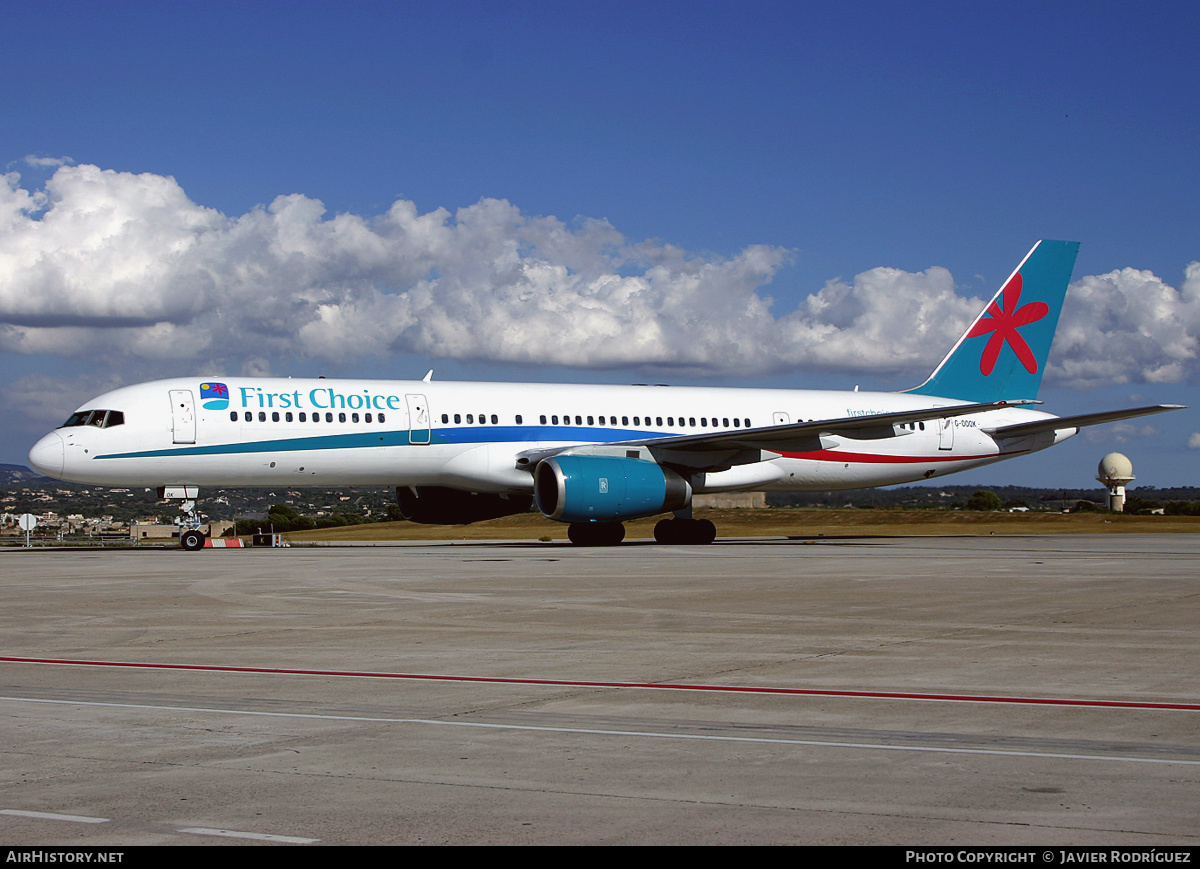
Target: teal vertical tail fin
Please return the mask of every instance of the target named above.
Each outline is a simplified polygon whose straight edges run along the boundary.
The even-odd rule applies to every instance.
[[[909,393],[980,402],[1036,398],[1079,247],[1077,242],[1041,240],[1037,243],[928,379],[921,385],[905,391]]]

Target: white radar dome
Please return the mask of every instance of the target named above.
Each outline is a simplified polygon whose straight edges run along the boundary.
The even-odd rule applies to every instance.
[[[1105,456],[1098,465],[1098,479],[1104,482],[1122,482],[1134,479],[1132,464],[1128,457],[1120,453],[1114,452]]]

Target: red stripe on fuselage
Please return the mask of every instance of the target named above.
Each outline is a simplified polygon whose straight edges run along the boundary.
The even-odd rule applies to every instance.
[[[923,456],[902,456],[848,452],[833,450],[819,450],[808,452],[785,452],[780,455],[785,458],[820,461],[866,463],[871,464],[900,464],[968,461],[999,458],[1015,455],[1029,451],[1020,450],[1009,453],[969,455]]]

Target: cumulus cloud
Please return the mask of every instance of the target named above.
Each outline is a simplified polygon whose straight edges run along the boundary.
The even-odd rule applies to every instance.
[[[753,244],[729,258],[691,253],[661,242],[629,242],[607,221],[526,215],[508,201],[488,199],[455,211],[420,212],[402,199],[380,216],[327,215],[321,202],[297,193],[234,217],[192,202],[172,177],[111,171],[63,160],[41,190],[26,190],[16,172],[0,176],[0,352],[103,356],[108,359],[183,360],[221,371],[260,372],[303,356],[338,361],[412,351],[436,357],[596,368],[649,366],[717,373],[765,373],[806,367],[868,372],[926,372],[984,304],[956,294],[951,274],[939,266],[917,273],[882,267],[828,283],[789,311],[777,311],[766,289],[791,257],[784,249]],[[1147,272],[1127,270],[1080,280],[1064,318],[1049,375],[1074,383],[1181,380],[1196,375],[1200,311],[1200,264],[1193,264],[1178,291]]]
[[[30,166],[39,168],[56,167],[67,165],[72,165],[76,162],[70,157],[46,157],[34,155],[26,155],[23,159],[24,163]]]
[[[1109,443],[1114,442],[1123,444],[1138,440],[1156,437],[1160,432],[1155,426],[1146,424],[1140,425],[1127,422],[1118,422],[1109,425],[1083,428],[1083,438],[1094,443]]]
[[[1196,432],[1191,434],[1188,441],[1188,447],[1191,449],[1200,449],[1200,432]]]
[[[1200,368],[1197,363],[1200,346],[1200,262],[1188,264],[1181,288],[1173,288],[1149,271],[1126,268],[1103,275],[1083,277],[1071,287],[1054,344],[1055,373],[1059,379],[1072,386],[1091,386],[1109,383],[1173,383],[1195,378]]]
[[[76,408],[88,398],[123,385],[114,373],[102,374],[95,373],[64,379],[38,374],[19,377],[0,385],[0,392],[11,419],[35,423],[31,431],[37,431],[48,423],[57,424],[63,421],[66,409]]]

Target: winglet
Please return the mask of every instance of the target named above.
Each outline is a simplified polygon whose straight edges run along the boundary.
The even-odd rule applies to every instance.
[[[1042,240],[1038,242],[971,325],[926,382],[905,392],[977,402],[986,402],[1037,394],[1079,247],[1079,242]]]

